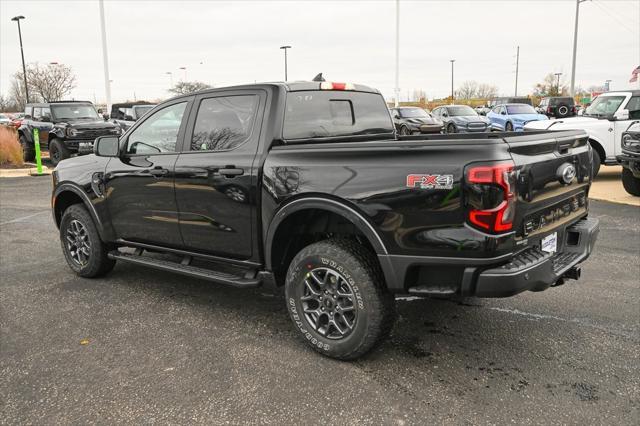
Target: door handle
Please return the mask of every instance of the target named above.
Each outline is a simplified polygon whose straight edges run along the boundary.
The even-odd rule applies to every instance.
[[[228,168],[223,168],[218,170],[218,173],[226,177],[232,177],[242,175],[244,174],[244,170],[240,168],[230,167]]]

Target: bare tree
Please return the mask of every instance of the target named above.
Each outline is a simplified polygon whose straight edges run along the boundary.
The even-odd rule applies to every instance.
[[[208,85],[208,84],[196,81],[192,82],[184,82],[182,81],[177,83],[167,91],[171,93],[178,95],[187,94],[211,88],[212,86]]]
[[[534,96],[542,97],[547,96],[559,96],[568,94],[568,89],[563,79],[561,79],[559,85],[556,75],[552,73],[548,73],[544,78],[543,82],[539,83],[534,86]]]
[[[498,93],[498,89],[496,86],[489,84],[479,84],[477,89],[476,96],[477,98],[482,99],[489,99],[494,98],[496,97]]]
[[[37,64],[30,64],[27,68],[27,79],[31,93],[37,94],[46,102],[52,102],[60,100],[70,93],[72,89],[76,87],[76,79],[71,67],[63,64],[48,64],[43,66]]]
[[[468,100],[477,97],[478,83],[475,81],[464,81],[461,85],[456,94],[457,99],[463,99]]]

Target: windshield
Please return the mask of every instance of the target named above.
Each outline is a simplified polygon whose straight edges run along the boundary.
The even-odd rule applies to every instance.
[[[617,110],[626,97],[623,95],[621,96],[600,96],[596,98],[590,106],[586,108],[584,116],[588,116],[603,117],[613,115]]]
[[[532,106],[524,104],[519,104],[521,105],[510,105],[506,106],[508,114],[512,115],[513,114],[536,114],[536,112]]]
[[[399,109],[400,115],[401,117],[406,118],[425,118],[429,117],[428,113],[424,110],[420,108],[406,108],[402,109]]]
[[[447,107],[448,112],[450,116],[476,116],[478,115],[476,111],[470,107],[465,105],[466,106],[457,106]]]
[[[100,119],[93,105],[81,104],[71,104],[69,105],[52,105],[51,107],[52,113],[54,117],[60,120],[91,119]]]

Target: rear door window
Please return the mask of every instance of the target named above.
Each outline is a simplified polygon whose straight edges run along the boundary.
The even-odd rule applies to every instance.
[[[239,146],[249,139],[253,131],[256,114],[259,103],[259,96],[253,95],[246,95],[224,96],[203,99],[200,104],[190,145],[191,151],[215,151],[230,150]],[[340,110],[336,113],[343,114]]]
[[[387,134],[391,137],[393,133],[393,126],[387,106],[381,95],[375,93],[339,91],[299,91],[287,93],[283,135],[285,140],[307,139],[333,137],[365,135],[378,135]]]

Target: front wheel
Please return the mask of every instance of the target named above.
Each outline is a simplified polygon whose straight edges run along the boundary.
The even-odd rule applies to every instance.
[[[407,126],[402,126],[400,129],[400,135],[405,136],[410,135],[411,133]]]
[[[447,133],[450,134],[456,133],[456,128],[454,124],[452,123],[451,123],[447,125],[446,130]]]
[[[395,318],[395,305],[393,296],[385,290],[382,275],[375,256],[357,242],[349,240],[329,239],[309,245],[301,250],[292,261],[287,272],[285,291],[289,314],[299,334],[305,342],[319,352],[330,357],[343,360],[355,359],[367,353],[388,336]]]
[[[599,154],[597,150],[593,148],[592,149],[593,156],[592,171],[592,179],[595,179],[599,172],[601,165],[601,159]]]
[[[70,152],[59,139],[55,139],[50,143],[49,150],[50,160],[53,166],[57,166],[59,162],[70,157],[71,153]]]
[[[513,131],[513,127],[512,123],[508,122],[505,125],[505,131],[507,132],[511,132]]]
[[[64,213],[60,225],[60,237],[62,249],[66,260],[70,268],[79,276],[89,278],[97,277],[105,274],[112,270],[116,261],[108,258],[109,247],[101,241],[98,231],[91,216],[85,207],[79,203],[69,207]]]
[[[623,168],[622,173],[622,180],[623,186],[627,193],[636,196],[640,196],[640,178],[634,177],[633,173],[627,168]]]

